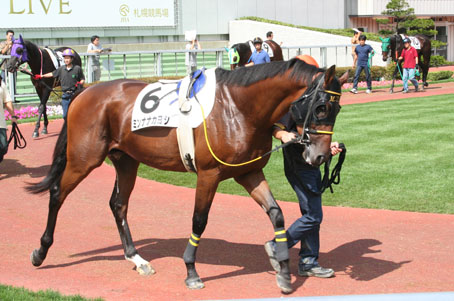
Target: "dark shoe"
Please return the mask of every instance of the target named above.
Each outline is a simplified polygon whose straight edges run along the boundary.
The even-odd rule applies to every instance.
[[[269,258],[271,266],[272,266],[275,271],[279,273],[280,271],[280,265],[276,258],[276,254],[275,247],[276,249],[275,242],[273,241],[269,241],[264,244],[265,250]]]
[[[301,277],[302,276],[308,277],[313,276],[321,278],[329,278],[333,276],[334,274],[334,270],[329,268],[324,268],[320,266],[317,265],[307,270],[303,270],[300,266],[298,269],[298,273]]]

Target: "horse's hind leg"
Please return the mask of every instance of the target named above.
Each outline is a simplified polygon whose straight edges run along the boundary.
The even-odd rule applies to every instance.
[[[287,294],[292,292],[289,264],[289,255],[283,214],[281,209],[275,200],[271,192],[262,170],[258,171],[254,171],[236,178],[234,179],[245,188],[251,196],[267,213],[273,225],[276,244],[275,257],[280,266],[276,275],[277,284],[283,293]]]
[[[60,183],[53,184],[50,189],[50,194],[49,209],[46,228],[44,233],[41,238],[41,244],[40,248],[33,251],[31,255],[31,261],[34,266],[40,266],[46,257],[49,249],[53,243],[54,234],[58,213],[64,201],[69,193],[96,167],[102,163],[102,158],[101,161],[87,161],[77,160],[75,163],[74,160],[67,160]]]
[[[203,233],[206,227],[210,208],[219,183],[219,180],[216,175],[210,176],[199,171],[197,181],[197,185],[192,223],[192,233],[189,239],[189,241],[184,253],[183,257],[187,270],[187,277],[185,281],[186,286],[191,289],[200,289],[204,287],[204,285],[197,272],[195,267],[196,255],[197,249]]]
[[[124,250],[125,258],[136,265],[136,270],[142,275],[150,275],[155,273],[155,271],[150,264],[139,255],[134,245],[127,220],[127,217],[129,198],[135,183],[139,162],[135,160],[128,155],[120,151],[113,151],[108,154],[115,167],[117,176],[110,201],[110,207],[114,216],[120,236]]]

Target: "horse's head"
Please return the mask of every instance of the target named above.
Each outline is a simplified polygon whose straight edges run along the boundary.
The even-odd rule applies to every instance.
[[[383,61],[387,61],[388,57],[388,54],[391,50],[391,45],[390,38],[381,38],[380,36],[380,40],[382,41],[382,49]]]
[[[300,141],[305,147],[302,156],[307,163],[314,166],[319,166],[325,162],[330,158],[331,144],[333,129],[336,117],[340,110],[340,104],[341,88],[348,78],[348,70],[339,80],[335,76],[335,67],[334,65],[316,78],[311,85],[300,98],[292,103],[290,110],[291,114],[297,125],[298,133],[300,136]]]
[[[229,48],[225,48],[228,53],[229,62],[230,64],[231,70],[233,70],[237,67],[239,62],[240,62],[240,56],[236,47],[236,44]]]
[[[11,57],[8,62],[7,67],[8,71],[11,72],[15,72],[19,66],[23,63],[28,61],[28,56],[27,49],[25,45],[25,43],[21,35],[20,35],[19,39],[14,39],[13,41],[13,45],[11,51]]]

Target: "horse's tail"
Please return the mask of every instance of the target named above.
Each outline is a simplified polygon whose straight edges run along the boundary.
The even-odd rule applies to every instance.
[[[30,192],[35,194],[42,193],[49,190],[56,185],[59,185],[64,171],[66,166],[67,160],[66,156],[67,150],[67,122],[65,121],[57,141],[54,151],[52,164],[50,170],[48,174],[41,182],[37,183],[30,183],[25,189]]]

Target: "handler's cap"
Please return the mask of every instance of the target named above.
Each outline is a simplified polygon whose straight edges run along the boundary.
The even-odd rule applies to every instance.
[[[308,64],[316,66],[318,69],[319,67],[319,66],[317,62],[313,57],[309,55],[304,54],[302,55],[298,55],[296,58],[301,60]]]
[[[263,42],[263,41],[260,37],[256,37],[255,39],[254,37],[253,44],[262,44]]]
[[[62,54],[63,57],[67,56],[74,57],[74,50],[73,50],[69,48],[67,49],[65,49]]]

